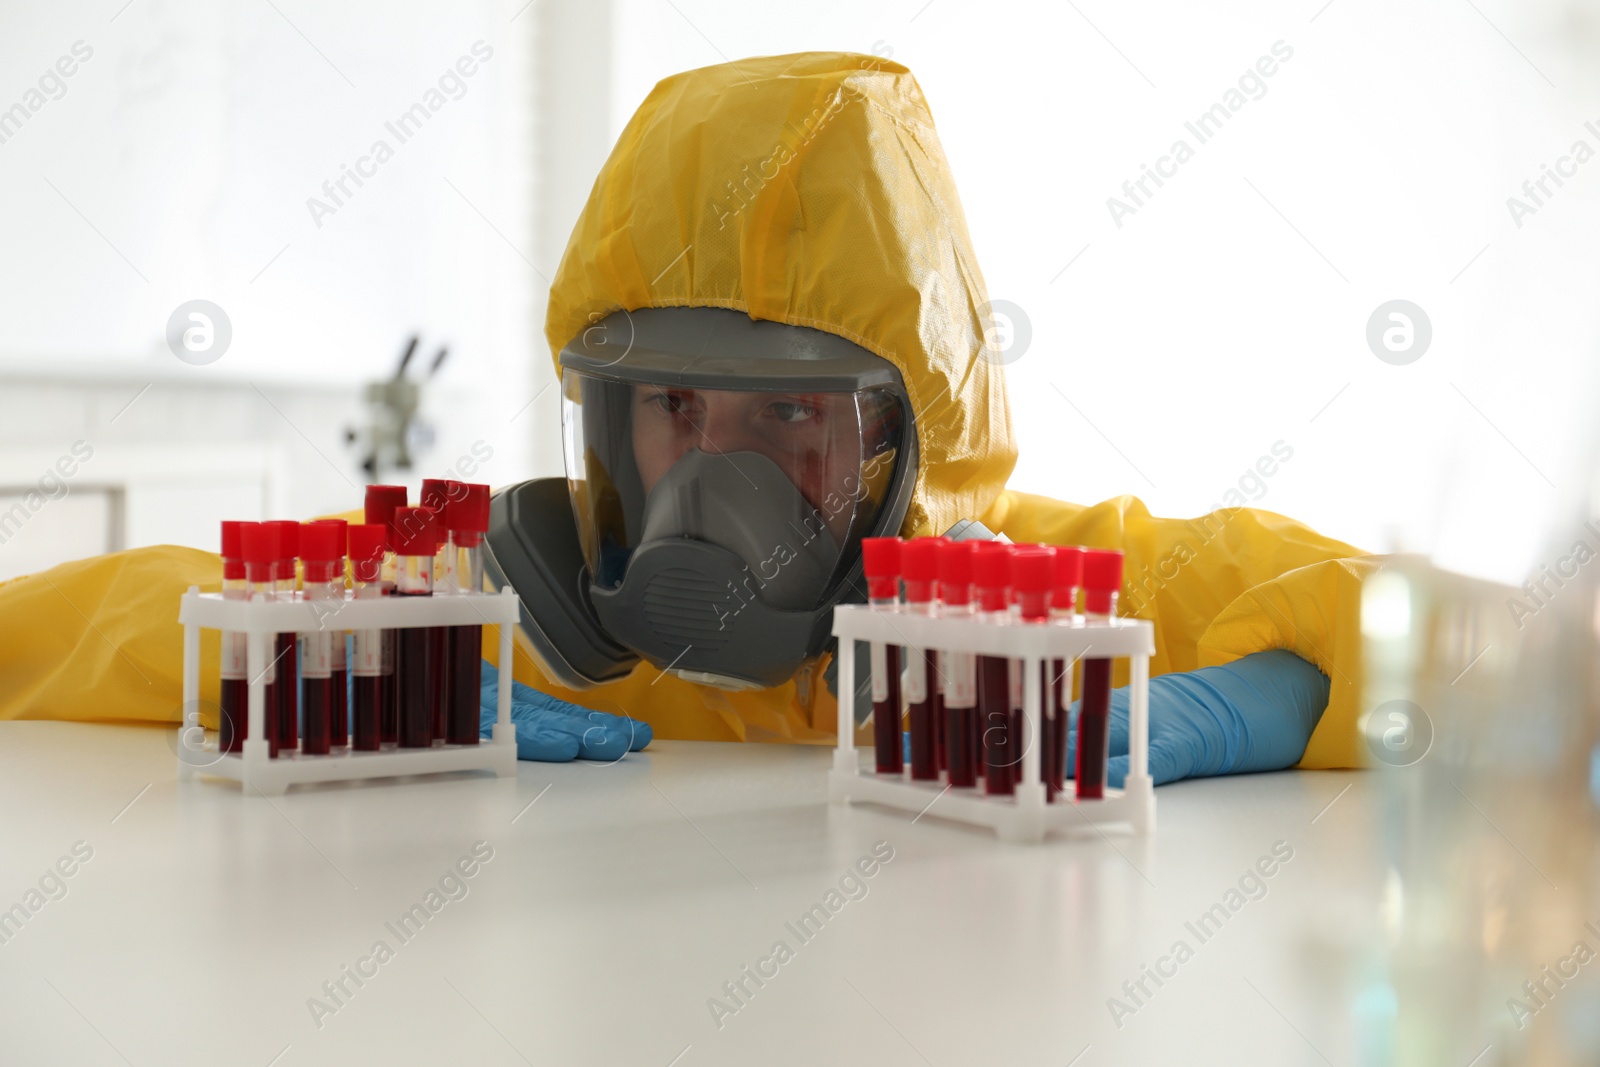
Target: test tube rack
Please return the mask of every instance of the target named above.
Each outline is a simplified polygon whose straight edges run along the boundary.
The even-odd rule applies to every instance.
[[[290,632],[347,631],[492,624],[499,625],[499,664],[512,663],[513,631],[519,620],[519,602],[509,586],[498,593],[466,593],[443,596],[355,599],[347,591],[341,600],[229,600],[191,586],[181,599],[179,622],[184,626],[183,725],[178,744],[179,779],[207,775],[240,781],[246,794],[281,795],[293,784],[394,777],[482,769],[504,777],[516,774],[517,752],[511,713],[511,685],[500,686],[493,738],[475,745],[436,744],[428,749],[386,746],[379,751],[336,750],[323,756],[286,751],[271,759],[264,729],[266,685],[264,680],[273,634]],[[240,753],[220,753],[216,738],[195,745],[187,743],[204,732],[199,723],[200,632],[203,628],[247,634],[248,732]]]
[[[1039,739],[1042,716],[1041,664],[1058,660],[1073,662],[1083,657],[1128,659],[1130,667],[1129,769],[1123,789],[1105,788],[1103,799],[1077,799],[1071,783],[1048,804],[1041,776],[1039,744],[1025,745],[1021,777],[1012,796],[985,796],[981,789],[950,789],[941,781],[912,781],[908,767],[899,777],[864,768],[855,745],[855,655],[838,654],[838,740],[828,785],[832,803],[867,802],[952,821],[992,828],[1003,842],[1037,843],[1053,832],[1097,831],[1104,826],[1120,824],[1139,836],[1154,832],[1155,794],[1148,770],[1148,659],[1154,652],[1153,625],[1146,620],[1120,618],[1070,625],[1055,623],[997,625],[967,617],[943,617],[882,610],[864,605],[840,605],[834,609],[832,631],[843,649],[856,640],[921,649],[1020,659],[1024,665],[1023,705],[1026,737]]]

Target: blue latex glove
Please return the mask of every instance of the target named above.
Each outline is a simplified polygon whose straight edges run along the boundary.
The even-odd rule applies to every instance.
[[[511,715],[515,730],[519,759],[546,762],[565,762],[580,758],[613,763],[631,751],[642,750],[654,737],[648,723],[585,708],[563,701],[513,680]],[[484,661],[480,702],[480,737],[491,738],[498,711],[499,679],[496,667]]]
[[[1285,649],[1249,655],[1226,665],[1158,676],[1149,681],[1149,771],[1156,785],[1190,778],[1285,769],[1298,762],[1328,702],[1330,683],[1318,668]],[[1128,772],[1129,690],[1125,687],[1112,692],[1107,784],[1120,789]],[[1079,704],[1073,704],[1070,714],[1068,777],[1075,765]]]

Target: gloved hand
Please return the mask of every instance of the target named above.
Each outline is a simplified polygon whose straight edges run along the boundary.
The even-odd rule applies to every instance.
[[[1149,680],[1149,772],[1157,785],[1189,778],[1284,769],[1298,762],[1328,702],[1330,683],[1318,668],[1285,649],[1252,654],[1226,665],[1160,676]],[[1128,772],[1129,690],[1125,687],[1112,692],[1107,784],[1120,789]],[[1068,778],[1075,765],[1079,705],[1075,702],[1070,712]]]
[[[645,748],[653,738],[652,728],[645,722],[584,708],[564,701],[513,680],[511,715],[516,734],[518,759],[548,762],[566,762],[579,758],[613,763],[628,753]],[[480,737],[491,738],[498,711],[499,680],[497,668],[485,661],[482,667],[482,683],[480,701]]]

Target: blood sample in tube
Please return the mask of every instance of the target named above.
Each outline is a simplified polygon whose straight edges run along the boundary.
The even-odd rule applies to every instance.
[[[454,595],[449,532],[445,511],[448,502],[448,481],[444,479],[423,479],[419,504],[434,512],[437,547],[434,566],[434,595]],[[448,627],[429,627],[429,646],[433,670],[430,677],[432,714],[430,733],[434,740],[442,743],[447,732],[448,706],[450,689]]]
[[[944,703],[944,678],[945,668],[941,658],[945,654],[937,650],[931,650],[926,653],[928,658],[928,676],[931,689],[931,712],[935,770],[942,776],[948,767],[947,738],[948,717]],[[937,573],[944,546],[949,540],[943,537],[932,537],[927,539],[936,546],[933,552],[934,593],[935,601],[932,607],[934,614],[939,613]]]
[[[277,711],[277,729],[280,749],[293,749],[298,745],[300,691],[298,661],[298,633],[289,632],[276,635],[274,653],[278,668]],[[286,520],[268,522],[278,532],[278,557],[274,571],[275,588],[278,600],[293,601],[297,599],[296,564],[300,523]]]
[[[267,523],[247,523],[240,525],[241,551],[245,561],[248,596],[251,601],[272,601],[277,599],[276,578],[278,554],[278,530]],[[274,656],[275,642],[269,639],[266,643],[266,662],[260,677],[263,688],[263,733],[268,745],[268,758],[277,758],[279,754],[278,723],[279,719],[277,706],[280,665]]]
[[[1042,625],[1048,623],[1050,597],[1053,585],[1056,553],[1050,546],[1030,546],[1017,547],[1012,553],[1012,576],[1013,596],[1021,625]],[[1042,659],[1036,666],[1040,676],[1039,734],[1037,740],[1040,746],[1040,779],[1044,783],[1047,801],[1051,798],[1050,776],[1059,770],[1051,766],[1051,754],[1056,735],[1056,719],[1051,682],[1052,663]],[[1013,705],[1018,709],[1014,735],[1024,747],[1018,752],[1019,759],[1025,756],[1026,746],[1035,740],[1027,734],[1023,700],[1026,693],[1013,691]],[[1013,660],[1015,674],[1020,684],[1026,669],[1026,660]]]
[[[1010,658],[981,655],[977,659],[978,683],[978,712],[982,734],[982,748],[986,795],[1012,795],[1014,791],[1017,741],[1014,729]],[[974,562],[973,579],[980,622],[996,626],[1010,626],[1011,546],[998,542],[980,542]]]
[[[404,486],[384,485],[368,485],[365,492],[364,511],[366,524],[384,526],[388,531],[385,556],[381,571],[385,595],[393,595],[396,563],[393,518],[396,509],[407,506],[407,491]],[[383,743],[395,743],[398,739],[398,687],[395,683],[397,663],[396,631],[386,629],[383,633],[383,673],[388,680],[383,687],[384,702],[380,717],[380,735]]]
[[[425,748],[431,746],[434,690],[432,680],[434,669],[429,627],[397,628],[396,681],[399,691],[399,747],[404,748]],[[433,596],[433,563],[437,550],[434,513],[426,507],[396,508],[394,523],[396,558],[395,596],[403,598],[428,597]]]
[[[1077,796],[1082,799],[1103,798],[1108,757],[1112,661],[1107,658],[1086,659],[1079,715],[1075,775]],[[1085,626],[1104,625],[1114,618],[1123,569],[1123,552],[1107,550],[1088,550],[1083,561],[1083,583],[1085,598]]]
[[[320,629],[303,633],[300,643],[301,670],[303,681],[302,707],[304,717],[301,749],[307,755],[324,755],[330,752],[334,702],[333,687],[333,626],[327,620],[337,613],[343,598],[343,548],[338,527],[326,524],[306,524],[299,531],[300,556],[303,568],[304,599],[318,609]]]
[[[479,595],[483,586],[483,536],[488,530],[490,486],[468,483],[448,482],[449,499],[445,514],[451,535],[451,571],[455,590],[462,595]],[[450,744],[475,744],[479,743],[483,630],[479,624],[448,627],[450,686],[446,739]]]
[[[911,779],[923,781],[937,780],[939,768],[936,750],[936,723],[943,718],[943,703],[940,697],[935,650],[907,647],[903,649],[902,689],[906,703],[910,737]],[[938,555],[943,538],[911,539],[900,546],[901,570],[905,585],[905,613],[930,617],[934,614],[938,572]]]
[[[351,748],[356,751],[378,751],[380,747],[382,713],[385,683],[392,680],[392,675],[385,677],[383,670],[383,635],[388,631],[368,629],[353,632],[351,664],[352,704]],[[355,525],[348,532],[354,600],[361,601],[380,599],[384,594],[381,572],[388,536],[388,525]]]
[[[247,634],[225,631],[220,634],[221,655],[220,674],[219,751],[226,753],[240,752],[248,732],[247,712],[248,678],[246,661]],[[242,523],[224,520],[221,524],[221,553],[223,569],[222,596],[227,600],[244,600],[249,596],[246,569],[240,537]]]
[[[347,631],[335,627],[331,632],[332,656],[332,703],[330,711],[330,744],[333,749],[348,746],[349,700]],[[343,558],[348,549],[348,522],[343,519],[312,520],[308,525],[327,525],[337,527],[336,539],[338,550]],[[341,600],[347,577],[346,569],[341,565],[335,576]],[[333,620],[325,620],[326,625],[333,625]]]
[[[1073,660],[1055,659],[1052,664],[1047,705],[1047,722],[1052,731],[1042,762],[1048,799],[1064,791],[1070,731],[1069,711],[1073,698]],[[1064,626],[1082,625],[1076,610],[1078,591],[1081,584],[1084,550],[1077,546],[1056,546],[1054,579],[1050,602],[1051,625]]]
[[[949,786],[969,789],[976,785],[978,758],[976,663],[973,653],[957,650],[943,650],[940,654],[940,680],[945,711],[945,740]],[[972,585],[974,555],[977,550],[974,542],[946,541],[938,549],[940,616],[961,618],[973,616]]]
[[[870,643],[876,772],[883,774],[901,774],[904,766],[901,720],[899,645],[876,641]],[[863,571],[868,583],[869,604],[877,612],[896,612],[899,601],[900,558],[901,543],[898,538],[885,537],[862,539]]]

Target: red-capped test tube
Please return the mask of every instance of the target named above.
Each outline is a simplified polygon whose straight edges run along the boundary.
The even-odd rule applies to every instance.
[[[253,601],[269,601],[277,599],[276,578],[278,551],[278,530],[268,523],[242,523],[240,529],[240,544],[245,563],[248,598]],[[278,683],[282,665],[277,661],[274,642],[268,642],[265,668],[262,674],[263,692],[263,733],[268,745],[269,758],[277,758],[279,754],[278,723]],[[246,730],[248,719],[246,710]]]
[[[334,748],[347,747],[349,740],[348,634],[343,629],[335,628],[331,630],[332,658],[332,692],[333,700],[330,711],[330,745]],[[342,559],[348,551],[348,521],[343,519],[319,519],[307,524],[313,526],[332,526],[337,528],[336,540],[341,562],[335,576],[341,597],[346,586],[348,575]],[[331,625],[328,619],[324,619],[325,624]]]
[[[929,683],[932,688],[931,700],[933,705],[932,716],[934,759],[936,771],[943,775],[948,767],[947,734],[948,720],[944,702],[944,667],[942,659],[943,653],[933,649],[928,655]],[[945,546],[950,543],[948,538],[937,536],[925,539],[935,546],[932,550],[933,600],[931,611],[936,615],[940,613],[938,573]]]
[[[433,738],[433,677],[435,669],[431,653],[431,627],[409,627],[396,630],[396,684],[399,691],[399,747],[404,748],[425,748],[431,746]],[[396,508],[393,531],[396,553],[395,595],[399,597],[431,597],[433,593],[433,565],[437,549],[434,511],[423,507]]]
[[[393,594],[396,563],[393,519],[396,509],[407,507],[407,491],[404,486],[384,485],[368,485],[365,492],[364,509],[365,524],[383,526],[387,531],[384,558],[380,573],[386,594]],[[380,736],[383,743],[395,743],[398,739],[398,722],[397,647],[395,630],[384,630],[383,635],[383,673],[389,680],[383,687],[384,702],[380,716]]]
[[[1013,549],[1011,564],[1013,594],[1021,625],[1041,625],[1049,622],[1057,553],[1051,546],[1029,545]],[[1040,778],[1044,782],[1047,802],[1054,796],[1050,785],[1052,770],[1050,763],[1052,748],[1056,743],[1058,718],[1051,679],[1052,663],[1043,659],[1038,666],[1040,674],[1040,725],[1038,739],[1040,746]],[[1017,682],[1012,695],[1014,706],[1020,710],[1014,721],[1015,737],[1022,743],[1030,743],[1026,730],[1026,717],[1020,712],[1025,695],[1022,689],[1026,663],[1021,659],[1012,661]]]
[[[278,668],[277,711],[277,733],[280,750],[297,748],[299,732],[299,701],[298,633],[276,634],[274,654]],[[287,520],[277,520],[266,523],[278,532],[277,557],[273,571],[277,599],[291,601],[297,600],[296,586],[297,582],[296,569],[300,523]]]
[[[381,721],[386,683],[392,682],[392,673],[386,679],[384,669],[384,636],[394,632],[382,630],[358,630],[353,633],[351,662],[352,706],[351,746],[354,751],[379,751],[381,739]],[[382,565],[388,538],[388,525],[354,525],[348,530],[348,548],[351,565],[354,599],[364,601],[383,597]]]
[[[906,702],[910,739],[911,779],[931,782],[938,779],[937,724],[943,719],[943,704],[939,694],[937,651],[908,647],[903,650],[902,691]],[[930,616],[935,613],[939,551],[944,539],[930,537],[910,540],[900,546],[901,568],[905,586],[905,613]]]
[[[1011,660],[1007,657],[979,656],[977,660],[978,686],[978,714],[982,740],[982,756],[986,795],[1013,795],[1019,739],[1015,737]],[[979,620],[990,625],[1010,625],[1011,545],[992,542],[979,542],[973,568],[973,578]]]
[[[973,653],[959,650],[945,650],[940,653],[939,666],[945,717],[945,743],[949,786],[967,789],[975,786],[979,761],[978,750],[976,659]],[[938,548],[939,612],[941,616],[959,618],[973,616],[972,586],[974,559],[977,550],[975,542],[945,541]]]
[[[324,755],[330,752],[334,703],[333,684],[333,629],[326,621],[338,611],[343,599],[343,568],[344,548],[340,541],[340,529],[332,525],[305,524],[299,532],[305,600],[314,605],[323,628],[305,633],[301,636],[300,661],[303,684],[303,707],[302,752],[312,755]]]
[[[1108,757],[1112,661],[1107,658],[1084,659],[1084,674],[1079,716],[1075,772],[1077,797],[1087,799],[1103,798]],[[1087,550],[1083,563],[1083,581],[1086,625],[1107,624],[1115,617],[1117,600],[1122,578],[1124,561],[1123,552],[1111,550]]]
[[[461,595],[477,595],[483,588],[483,538],[489,526],[490,486],[470,483],[448,482],[449,498],[445,513],[450,532],[450,572],[453,577],[454,592]],[[478,625],[448,627],[448,654],[450,690],[445,740],[452,744],[476,745],[479,741],[482,674],[482,627]]]
[[[1055,731],[1045,743],[1041,765],[1048,800],[1065,789],[1070,726],[1069,711],[1072,701],[1074,664],[1072,660],[1057,659],[1052,663],[1051,683],[1048,687],[1046,728]],[[1050,603],[1050,617],[1052,625],[1075,626],[1082,624],[1075,608],[1082,577],[1084,550],[1077,546],[1057,546],[1055,550],[1054,580]]]
[[[445,511],[448,503],[448,481],[444,479],[423,479],[420,504],[434,513],[436,549],[434,564],[434,595],[449,595],[455,592],[449,532]],[[430,701],[433,717],[430,732],[434,739],[442,742],[446,735],[449,703],[451,688],[449,674],[449,627],[428,627],[431,671],[430,676]]]
[[[226,631],[221,634],[219,733],[219,750],[225,753],[240,752],[248,733],[247,711],[248,685],[247,660],[247,634]],[[249,596],[241,537],[242,522],[222,521],[221,526],[221,554],[223,570],[222,594],[225,600],[244,600]]]
[[[878,773],[900,775],[904,767],[901,721],[900,667],[899,646],[880,642],[870,642],[871,670],[876,768]],[[862,539],[863,570],[868,584],[869,605],[877,611],[892,612],[898,610],[901,542],[898,538],[884,537]]]

